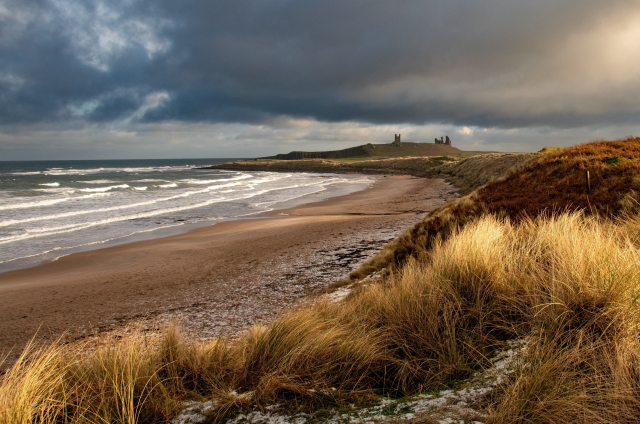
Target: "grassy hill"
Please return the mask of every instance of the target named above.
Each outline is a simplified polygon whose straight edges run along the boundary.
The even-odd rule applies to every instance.
[[[60,345],[28,353],[0,378],[0,423],[87,423],[91,422],[154,423],[171,421],[183,407],[200,408],[191,422],[219,422],[255,411],[262,422],[328,422],[363,422],[358,410],[352,420],[346,409],[380,404],[375,420],[391,422],[481,422],[490,424],[603,423],[636,423],[640,414],[640,212],[640,137],[610,142],[598,142],[528,156],[530,160],[464,197],[439,208],[393,243],[361,271],[361,276],[384,267],[388,274],[351,284],[349,295],[341,301],[322,299],[286,314],[269,326],[257,326],[238,338],[196,342],[169,330],[156,342],[139,339],[116,341],[93,352],[75,352]],[[425,402],[419,416],[395,420],[401,400],[420,394]],[[472,173],[474,162],[451,162],[459,174]],[[592,177],[592,191],[587,193],[584,175],[588,169]],[[282,415],[271,421],[268,415],[277,409]]]
[[[466,152],[448,145],[440,145],[433,143],[411,143],[403,142],[398,146],[391,144],[369,144],[336,151],[310,152],[295,151],[287,154],[280,154],[262,159],[292,160],[307,159],[330,159],[353,158],[357,157],[366,158],[416,157],[433,156],[441,156],[468,157],[476,154],[489,152]]]

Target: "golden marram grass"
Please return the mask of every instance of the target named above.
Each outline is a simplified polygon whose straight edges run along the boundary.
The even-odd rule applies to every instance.
[[[339,304],[322,301],[288,313],[270,326],[257,326],[237,340],[216,340],[204,343],[187,341],[171,328],[158,341],[139,337],[113,342],[87,354],[58,345],[26,352],[2,377],[0,388],[0,423],[65,422],[146,423],[167,421],[178,412],[184,400],[214,398],[220,403],[215,412],[219,420],[243,408],[263,408],[276,402],[294,402],[301,408],[311,409],[347,401],[363,403],[380,394],[395,396],[441,389],[465,378],[488,365],[488,357],[510,340],[526,338],[529,342],[524,363],[501,388],[481,406],[490,422],[629,421],[640,413],[639,275],[640,257],[637,244],[640,220],[632,217],[617,223],[575,213],[524,221],[516,225],[489,215],[478,219],[388,277],[387,282],[360,287]],[[229,396],[232,390],[247,396]]]

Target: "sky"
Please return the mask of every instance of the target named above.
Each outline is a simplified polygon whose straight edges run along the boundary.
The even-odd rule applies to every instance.
[[[403,141],[433,142],[434,138],[449,135],[455,147],[465,150],[536,151],[545,146],[568,146],[600,139],[610,140],[640,134],[640,0],[233,0],[0,0],[0,160],[253,157],[299,150],[335,150],[367,143],[390,143],[399,132]]]

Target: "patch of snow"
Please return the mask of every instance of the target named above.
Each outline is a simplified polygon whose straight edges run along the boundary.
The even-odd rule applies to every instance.
[[[347,286],[341,287],[332,292],[325,295],[324,297],[331,303],[337,303],[341,301],[353,291],[353,285],[349,285]]]
[[[227,421],[227,424],[251,423],[256,424],[305,424],[309,418],[308,414],[301,413],[294,416],[286,416],[274,414],[269,412],[265,413],[259,411],[255,411],[244,415],[243,413],[232,419]]]
[[[197,424],[205,422],[207,420],[207,416],[212,414],[217,406],[217,402],[211,400],[204,402],[188,402],[185,406],[187,407],[178,416],[171,421],[171,424]]]
[[[456,390],[444,390],[434,394],[420,394],[407,399],[398,401],[386,398],[381,398],[379,404],[369,408],[360,409],[339,413],[326,420],[327,423],[347,423],[351,424],[365,423],[401,422],[427,416],[438,423],[443,424],[465,423],[480,424],[484,418],[483,414],[474,407],[498,386],[515,370],[522,353],[527,347],[527,340],[515,340],[508,343],[507,349],[501,351],[491,359],[492,366],[471,378],[463,388]],[[278,414],[276,408],[267,408],[266,412],[254,412],[239,415],[226,423],[233,424],[302,424],[313,420],[313,416],[306,414],[286,415]]]
[[[492,366],[471,378],[462,389],[444,390],[434,394],[421,394],[402,400],[395,400],[381,397],[379,404],[369,408],[355,409],[345,412],[336,413],[324,422],[335,424],[401,422],[423,417],[427,417],[440,424],[481,424],[484,417],[481,411],[474,408],[497,387],[504,382],[509,375],[514,372],[527,346],[527,340],[522,339],[508,342],[507,348],[497,353],[491,360]],[[301,424],[317,421],[312,414],[301,413],[293,415],[288,415],[277,412],[281,405],[273,405],[265,408],[265,412],[257,411],[239,415],[227,421],[227,424]],[[194,402],[180,416],[193,416]],[[175,421],[171,424],[197,424],[203,421]],[[240,395],[234,394],[239,397],[250,393]]]
[[[364,286],[371,284],[378,281],[382,278],[382,274],[385,270],[382,270],[371,274],[367,276],[358,282],[347,285],[339,288],[330,293],[324,295],[320,299],[325,299],[332,303],[337,303],[341,301],[345,298],[355,289],[357,285]]]

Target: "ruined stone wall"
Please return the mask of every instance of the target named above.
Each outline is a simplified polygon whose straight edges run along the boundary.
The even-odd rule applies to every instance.
[[[439,144],[452,146],[451,145],[451,141],[449,137],[447,136],[446,135],[446,139],[442,137],[440,139],[436,138],[435,139],[435,144]]]

